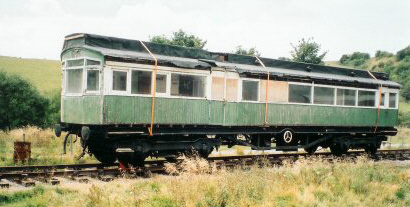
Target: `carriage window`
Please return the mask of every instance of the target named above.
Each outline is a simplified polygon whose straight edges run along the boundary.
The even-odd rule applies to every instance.
[[[86,63],[87,66],[92,65],[100,65],[100,61],[97,61],[88,59],[87,58]]]
[[[395,93],[389,93],[389,108],[396,108],[397,106],[397,94]]]
[[[380,106],[385,106],[385,101],[386,95],[387,94],[383,93],[382,92],[380,102]]]
[[[289,102],[296,103],[311,103],[311,86],[301,85],[296,85],[290,84],[289,87]]]
[[[342,89],[338,88],[337,91],[337,99],[336,104],[338,105],[351,106],[355,106],[356,104],[356,90],[346,89]]]
[[[127,81],[127,72],[117,71],[113,71],[113,90],[122,91],[126,91]]]
[[[134,71],[136,70],[132,71],[131,80],[131,93],[134,94],[150,94],[151,92],[151,74],[153,73],[146,71]]]
[[[361,106],[369,106],[374,107],[375,105],[375,92],[373,91],[360,91],[359,89],[358,96],[358,105]]]
[[[259,86],[258,81],[243,80],[242,85],[242,100],[249,101],[258,101],[258,88],[259,90],[258,84]]]
[[[315,87],[314,90],[314,103],[317,104],[324,104],[333,105],[334,103],[335,90],[334,88],[322,87]]]
[[[163,74],[157,74],[156,77],[156,92],[159,93],[166,93],[167,79],[167,75]]]
[[[179,74],[172,74],[171,77],[171,95],[176,96],[200,97],[205,97],[205,91],[206,77],[204,76],[189,75]]]
[[[67,84],[67,92],[70,93],[81,93],[82,91],[83,73],[83,69],[68,69],[70,70],[66,70]]]
[[[87,90],[90,91],[98,91],[99,89],[99,71],[97,70],[88,70],[87,73]]]
[[[84,59],[78,59],[74,60],[67,60],[67,64],[66,67],[73,67],[80,66],[84,66]]]

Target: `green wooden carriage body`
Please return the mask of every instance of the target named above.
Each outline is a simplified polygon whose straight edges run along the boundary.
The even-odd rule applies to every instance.
[[[156,96],[155,101],[155,125],[197,125],[230,127],[235,126],[309,126],[366,127],[392,127],[398,124],[398,98],[391,96],[395,103],[393,107],[386,105],[379,107],[377,102],[380,102],[379,91],[380,83],[383,88],[382,92],[393,93],[397,96],[400,85],[387,80],[375,80],[371,77],[367,77],[360,71],[356,77],[361,80],[367,79],[366,88],[373,90],[376,94],[376,105],[372,107],[342,106],[334,104],[328,105],[314,104],[313,102],[302,104],[286,102],[269,102],[267,107],[265,101],[241,101],[214,100],[212,92],[212,78],[215,71],[225,71],[229,70],[231,74],[238,73],[238,81],[247,78],[258,80],[266,80],[266,73],[262,67],[253,64],[248,67],[259,67],[259,74],[252,73],[252,69],[241,73],[231,67],[224,67],[223,61],[211,55],[213,59],[200,61],[203,50],[198,50],[189,55],[183,54],[175,58],[172,66],[166,57],[174,57],[166,53],[160,54],[156,53],[163,62],[160,61],[159,72],[166,71],[170,75],[174,69],[180,73],[196,74],[196,71],[207,78],[206,97],[199,98],[172,96]],[[63,63],[63,82],[61,122],[67,124],[90,125],[149,125],[152,120],[152,94],[140,95],[131,95],[129,91],[121,93],[112,93],[112,71],[118,69],[125,71],[137,70],[142,64],[146,71],[153,70],[153,59],[141,48],[136,52],[129,48],[111,48],[96,44],[87,43],[87,38],[94,40],[102,37],[88,36],[84,34],[76,34],[67,39],[61,57]],[[68,61],[82,58],[101,62],[97,65],[91,65],[83,64],[82,84],[81,91],[76,94],[66,93],[67,81]],[[87,69],[99,71],[97,91],[87,91]],[[322,75],[327,73],[332,76],[352,78],[349,74],[355,70],[327,67],[328,72],[321,72]],[[315,82],[314,78],[276,76],[277,81],[291,82],[297,80],[314,86]],[[350,84],[356,91],[361,87],[357,80],[350,83],[336,82],[329,79],[329,86],[337,88],[339,84],[346,86]],[[325,67],[298,63],[295,67],[305,66],[314,67],[312,71],[321,70]],[[113,46],[116,40],[123,44],[126,40],[107,38]],[[180,47],[166,46],[168,50],[184,51]],[[210,63],[208,68],[201,68],[196,66],[197,61],[201,64]],[[332,69],[339,71],[344,71],[348,75],[333,74]],[[246,68],[246,63],[237,62],[228,63],[232,65],[238,64]],[[159,46],[151,43],[148,47],[154,50]],[[281,66],[271,67],[271,72],[275,73],[275,68],[281,68]],[[131,44],[138,44],[136,41],[127,40]],[[274,89],[269,91],[269,95],[276,93]],[[259,87],[259,93],[265,89]],[[270,80],[276,80],[273,75]],[[232,56],[234,60],[239,56]]]

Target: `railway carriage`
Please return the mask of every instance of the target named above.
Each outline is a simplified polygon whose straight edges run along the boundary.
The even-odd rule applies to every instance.
[[[221,145],[245,145],[257,150],[273,149],[287,151],[303,148],[309,153],[313,153],[319,147],[330,147],[332,153],[339,155],[345,153],[349,149],[362,148],[371,153],[375,153],[387,136],[395,135],[398,131],[394,128],[398,119],[398,104],[400,85],[388,79],[388,74],[358,70],[224,53],[209,52],[204,50],[81,33],[66,36],[61,54],[63,78],[61,102],[61,123],[56,126],[56,135],[60,136],[62,130],[79,136],[85,152],[92,153],[100,162],[109,163],[118,160],[125,163],[139,164],[148,156],[162,156],[167,158],[194,150],[205,157]]]

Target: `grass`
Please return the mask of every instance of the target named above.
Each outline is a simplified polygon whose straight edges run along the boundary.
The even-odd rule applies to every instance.
[[[59,138],[56,137],[51,129],[42,130],[34,127],[31,127],[23,129],[13,130],[7,133],[0,131],[0,166],[14,165],[13,157],[14,149],[14,141],[23,141],[23,134],[25,134],[25,140],[31,143],[31,156],[32,160],[29,164],[35,165],[39,165],[73,163],[97,162],[94,158],[87,155],[83,158],[79,160],[77,158],[81,153],[82,149],[80,145],[79,140],[73,144],[73,153],[71,153],[69,145],[67,147],[67,154],[63,154],[63,142],[64,134]],[[17,163],[20,165],[23,163]]]
[[[172,176],[156,175],[150,179],[134,179],[120,178],[108,183],[95,180],[87,184],[64,182],[58,187],[46,185],[23,191],[0,190],[0,205],[9,206],[97,206],[101,207],[110,206],[247,206],[410,206],[410,165],[401,165],[390,162],[381,162],[375,163],[364,158],[360,158],[356,163],[340,160],[332,163],[316,158],[300,160],[294,164],[288,163],[280,167],[276,166],[254,167],[243,170],[239,168],[232,170],[223,169],[208,171],[199,170],[195,167],[190,167],[194,170],[180,172],[179,176]],[[186,161],[189,165],[200,166],[204,169],[213,167],[204,165],[200,160],[194,161]]]
[[[42,93],[47,93],[52,91],[61,89],[61,78],[62,80],[61,72],[61,68],[60,61],[56,60],[38,59],[29,59],[13,57],[0,56],[0,70],[12,74],[19,75],[33,83],[35,87],[39,89]]]

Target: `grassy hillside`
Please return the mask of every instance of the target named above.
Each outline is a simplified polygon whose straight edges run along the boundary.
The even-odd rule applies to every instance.
[[[4,71],[8,73],[13,74],[19,75],[23,77],[33,83],[41,92],[46,93],[61,88],[61,70],[60,61],[56,60],[36,59],[29,59],[13,57],[0,56],[0,71]]]

